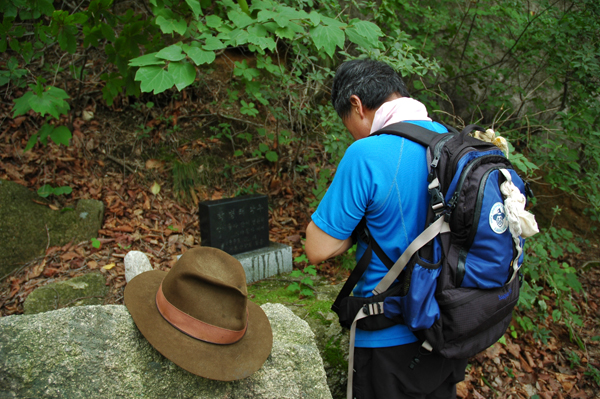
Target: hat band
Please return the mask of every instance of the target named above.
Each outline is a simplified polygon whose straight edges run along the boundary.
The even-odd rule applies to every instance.
[[[165,297],[162,290],[162,282],[156,294],[156,305],[162,317],[174,327],[193,338],[215,344],[232,344],[240,340],[245,334],[247,327],[247,320],[243,330],[231,330],[209,324],[195,318],[185,313],[170,303]]]

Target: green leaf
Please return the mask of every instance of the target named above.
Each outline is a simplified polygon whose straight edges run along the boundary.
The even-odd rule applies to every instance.
[[[200,4],[199,0],[186,0],[187,5],[189,6],[192,12],[197,19],[200,15],[204,15],[202,13],[202,8]]]
[[[321,22],[325,25],[327,26],[341,28],[347,26],[346,24],[339,21],[335,19],[331,18],[321,15]]]
[[[136,67],[155,65],[164,65],[165,61],[156,57],[157,53],[151,53],[133,59],[129,61],[129,66]]]
[[[206,17],[206,25],[211,28],[215,29],[220,27],[223,23],[222,19],[219,16],[215,15],[210,15]]]
[[[70,17],[70,22],[73,24],[83,24],[88,20],[88,16],[84,13],[78,12],[79,13],[72,14]]]
[[[273,20],[279,15],[277,12],[270,10],[261,10],[257,15],[257,22],[262,23],[268,21]]]
[[[236,10],[233,10],[226,13],[233,24],[239,28],[243,28],[255,22],[255,20],[251,18],[251,17],[244,13]]]
[[[136,73],[135,80],[141,82],[140,89],[141,87],[142,92],[153,92],[154,94],[158,94],[172,87],[174,84],[173,78],[169,72],[158,66],[146,66],[140,68]]]
[[[301,283],[310,286],[314,286],[314,283],[310,277],[305,277],[305,278],[301,280]]]
[[[558,309],[554,309],[552,313],[552,318],[555,323],[559,322],[561,318],[562,315],[560,310]]]
[[[55,195],[68,195],[72,193],[72,187],[68,186],[60,186],[62,187],[57,187],[54,189]]]
[[[295,292],[300,290],[300,287],[298,283],[294,282],[290,284],[286,289],[290,291]]]
[[[310,31],[313,42],[318,50],[323,49],[331,58],[334,55],[336,46],[340,48],[343,48],[345,36],[342,30],[337,27],[329,26],[322,26],[322,25],[315,28]]]
[[[15,104],[13,108],[13,118],[17,116],[22,115],[28,112],[31,108],[29,101],[32,96],[34,96],[34,93],[32,91],[28,91],[19,98],[15,100],[14,101]]]
[[[162,16],[158,16],[156,19],[156,24],[159,26],[163,33],[170,34],[175,32],[181,35],[185,34],[187,28],[187,24],[185,20],[166,19]]]
[[[68,128],[65,126],[60,126],[56,128],[49,135],[53,142],[60,145],[61,144],[68,146],[72,135]]]
[[[210,37],[206,38],[205,43],[206,44],[202,47],[206,50],[211,51],[223,49],[227,46],[220,40],[213,36]]]
[[[314,10],[309,13],[308,17],[314,27],[320,24],[322,15],[316,11],[314,11]]]
[[[28,141],[28,142],[23,150],[23,152],[27,152],[28,151],[32,148],[34,147],[38,140],[38,133],[34,133],[30,138]]]
[[[61,111],[65,109],[65,104],[68,108],[68,104],[61,99],[53,96],[51,92],[45,90],[41,95],[37,95],[31,96],[29,100],[29,104],[34,111],[39,113],[43,116],[49,114],[58,119],[60,116]]]
[[[274,151],[268,151],[265,153],[265,157],[268,161],[273,162],[277,162],[278,158],[278,154]]]
[[[275,30],[275,34],[281,38],[292,40],[296,37],[296,35],[300,33],[300,34],[304,33],[304,31],[302,27],[294,23],[290,24],[284,28],[278,28]]]
[[[372,47],[378,47],[379,43],[378,41],[379,37],[383,36],[383,32],[381,30],[376,24],[367,21],[357,20],[353,20],[352,26],[348,27],[347,31],[350,30],[355,31],[359,35],[363,37]]]
[[[164,59],[170,61],[179,61],[185,58],[185,54],[183,54],[181,46],[178,44],[174,44],[170,46],[165,48],[164,48],[155,54],[157,58]]]
[[[47,139],[51,134],[54,130],[54,126],[51,125],[47,123],[45,123],[45,124],[41,126],[37,133],[38,136],[40,141],[43,145],[47,145]]]
[[[205,51],[197,47],[193,47],[185,45],[184,44],[183,49],[189,58],[197,65],[208,64],[212,63],[216,59],[214,51]]]
[[[69,95],[62,89],[52,86],[50,86],[46,89],[48,94],[57,99],[65,100],[69,98]]]
[[[308,15],[305,11],[301,10],[297,10],[293,8],[285,6],[282,6],[277,9],[277,15],[272,19],[281,27],[285,27],[294,20],[298,20],[303,19],[308,17]]]
[[[176,86],[178,90],[182,90],[193,83],[196,77],[196,71],[195,67],[191,64],[186,62],[182,63],[178,62],[171,62],[168,67],[169,74],[171,75]]]
[[[45,198],[49,196],[50,195],[54,194],[54,189],[51,185],[47,184],[45,184],[37,190],[37,193],[39,197]]]
[[[74,54],[76,50],[77,44],[76,38],[77,36],[77,28],[73,26],[69,26],[67,25],[62,28],[58,34],[57,40],[62,50],[66,51],[70,54]]]

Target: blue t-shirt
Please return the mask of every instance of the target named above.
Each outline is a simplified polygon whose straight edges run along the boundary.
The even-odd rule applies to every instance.
[[[426,151],[424,147],[407,139],[386,134],[364,138],[353,143],[347,150],[337,169],[334,179],[318,208],[312,216],[313,222],[323,231],[334,238],[343,240],[348,238],[365,214],[369,231],[389,258],[395,261],[424,228],[428,204]],[[386,329],[374,331],[356,330],[356,347],[374,348],[395,346],[418,341],[413,333],[404,325],[396,325]],[[353,291],[356,297],[371,297],[373,290],[388,270],[374,252],[371,262]],[[447,132],[446,128],[437,123],[425,121],[406,121],[441,133]],[[356,260],[360,259],[368,246],[359,239],[357,247]]]

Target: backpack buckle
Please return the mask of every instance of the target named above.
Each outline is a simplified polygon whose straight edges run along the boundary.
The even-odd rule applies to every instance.
[[[440,186],[439,181],[437,177],[432,180],[428,186],[428,191],[431,197],[430,204],[432,209],[436,214],[445,208],[445,203],[444,198],[440,190]]]
[[[383,302],[377,302],[373,303],[365,304],[362,309],[365,314],[369,316],[372,315],[376,315],[383,314],[384,312],[383,306]]]

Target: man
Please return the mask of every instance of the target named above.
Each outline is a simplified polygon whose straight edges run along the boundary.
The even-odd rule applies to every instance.
[[[307,228],[305,249],[309,259],[313,265],[343,253],[352,246],[351,234],[364,216],[371,234],[389,258],[395,261],[424,228],[429,198],[427,190],[427,170],[425,148],[404,138],[391,135],[368,136],[386,125],[402,121],[413,123],[437,132],[447,132],[446,128],[428,118],[425,106],[411,98],[403,82],[393,69],[386,64],[370,60],[353,60],[343,64],[337,69],[332,88],[332,103],[347,129],[356,141],[349,147],[340,163],[333,181]],[[357,329],[355,349],[353,395],[356,399],[435,398],[456,398],[456,383],[463,379],[467,360],[451,360],[423,351],[415,335],[404,325],[399,324],[375,332]],[[353,291],[355,297],[370,297],[372,291],[388,270],[377,255],[373,254],[370,264]],[[367,246],[359,238],[356,257],[360,259]],[[411,369],[410,364],[414,358],[419,358],[419,364]]]

